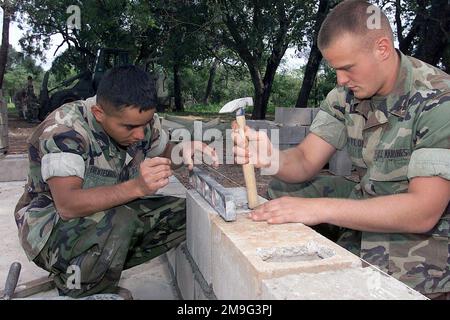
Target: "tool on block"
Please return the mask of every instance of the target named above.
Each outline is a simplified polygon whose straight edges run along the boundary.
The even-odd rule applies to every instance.
[[[242,98],[233,100],[225,104],[218,113],[229,113],[236,112],[236,120],[240,130],[242,137],[244,134],[244,129],[246,125],[245,114],[245,107],[249,106],[253,106],[253,100],[251,97]],[[253,164],[249,163],[242,165],[245,182],[247,193],[248,203],[248,207],[252,209],[258,206],[258,197],[256,185],[255,173]]]

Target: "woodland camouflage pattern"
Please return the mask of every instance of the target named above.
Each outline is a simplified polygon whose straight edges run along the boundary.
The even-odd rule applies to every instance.
[[[359,177],[347,197],[355,199],[364,199],[407,192],[410,180],[415,177],[439,176],[450,181],[450,76],[438,69],[421,61],[401,54],[401,67],[394,91],[386,97],[377,96],[364,100],[358,100],[346,87],[337,87],[328,94],[311,126],[310,131],[339,149],[347,149]],[[338,242],[349,249],[359,248],[358,252],[362,258],[370,263],[378,266],[389,274],[422,293],[450,292],[450,211],[448,206],[440,220],[434,228],[425,234],[394,234],[359,232],[348,230],[342,234]],[[331,185],[316,188],[324,196],[332,196],[336,192]],[[348,184],[344,184],[340,193],[348,189]]]
[[[81,156],[85,166],[83,188],[112,185],[132,179],[138,175],[139,165],[146,157],[158,156],[153,151],[164,150],[166,142],[162,141],[160,121],[156,114],[151,122],[145,129],[145,139],[125,149],[116,146],[90,112],[90,108],[95,101],[91,98],[85,101],[77,101],[64,105],[56,110],[39,125],[28,141],[30,169],[25,191],[15,208],[15,217],[19,232],[19,238],[28,258],[43,268],[55,274],[55,281],[59,289],[65,294],[77,297],[112,290],[119,280],[122,269],[144,262],[160,254],[185,239],[185,200],[169,197],[153,197],[143,200],[138,200],[85,217],[64,221],[58,217],[48,185],[44,180],[41,171],[41,159],[48,153],[70,153]],[[73,291],[65,287],[65,281],[70,274],[66,273],[69,265],[78,265],[82,270],[89,270],[81,273],[82,289]]]

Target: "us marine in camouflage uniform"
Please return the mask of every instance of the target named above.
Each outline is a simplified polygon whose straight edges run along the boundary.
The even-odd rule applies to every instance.
[[[39,102],[37,97],[34,91],[33,80],[31,76],[28,76],[27,81],[27,86],[19,91],[14,95],[14,103],[19,117],[24,119],[30,122],[39,122],[38,118],[39,114]]]
[[[39,104],[38,99],[34,91],[33,80],[32,76],[28,76],[27,81],[26,93],[25,98],[25,118],[30,122],[39,122],[38,118],[39,112]]]
[[[170,158],[173,145],[168,142],[168,135],[163,131],[156,110],[156,93],[152,82],[147,74],[133,65],[111,69],[100,82],[96,97],[63,105],[48,116],[38,127],[29,140],[29,151],[30,171],[25,191],[16,207],[15,216],[21,243],[29,259],[55,275],[55,282],[61,294],[78,297],[100,293],[115,292],[122,270],[141,264],[165,252],[185,240],[185,199],[158,195],[158,190],[167,185],[172,172]],[[178,147],[184,160],[190,162],[194,150],[204,150],[217,164],[217,158],[210,148],[198,143],[186,141]]]
[[[321,27],[318,43],[325,59],[336,70],[338,86],[328,94],[311,126],[309,135],[297,147],[280,153],[278,179],[271,182],[268,193],[271,200],[251,213],[253,220],[266,220],[270,223],[301,222],[321,230],[332,229],[328,224],[341,227],[333,230],[337,242],[411,287],[432,298],[449,296],[450,288],[450,209],[450,77],[439,69],[394,50],[392,31],[386,16],[382,13],[381,28],[372,30],[367,28],[369,2],[352,0],[342,2],[328,16]],[[356,179],[317,175],[336,150],[347,149],[356,170]],[[248,138],[266,144],[266,136],[247,130]],[[242,147],[235,152],[240,161],[247,161]],[[241,143],[239,135],[235,135],[237,146]],[[264,165],[259,159],[255,166],[260,167]]]

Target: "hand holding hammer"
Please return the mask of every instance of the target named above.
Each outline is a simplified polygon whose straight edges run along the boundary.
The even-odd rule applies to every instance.
[[[229,102],[222,107],[219,113],[227,113],[236,112],[236,120],[239,127],[240,133],[245,140],[244,131],[246,125],[245,114],[245,106],[253,106],[253,100],[250,96],[246,98],[243,98],[234,100]],[[247,164],[243,164],[243,172],[246,186],[248,201],[248,207],[252,209],[258,206],[258,198],[254,168],[253,164],[249,163]]]

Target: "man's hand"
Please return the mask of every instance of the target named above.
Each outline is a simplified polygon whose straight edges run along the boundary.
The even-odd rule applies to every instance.
[[[201,141],[185,141],[180,143],[177,147],[181,148],[181,153],[182,159],[184,164],[187,165],[189,170],[192,170],[194,165],[194,158],[197,152],[203,155],[202,160],[207,164],[209,164],[216,168],[217,168],[219,164],[219,160],[215,150]]]
[[[140,164],[140,172],[139,177],[136,178],[137,185],[139,189],[142,196],[152,195],[158,190],[166,186],[169,182],[169,178],[172,174],[172,171],[170,167],[171,162],[168,158],[154,157],[156,158],[146,159]]]
[[[253,211],[249,215],[250,218],[255,221],[267,221],[268,223],[277,224],[293,222],[299,222],[311,226],[319,224],[323,222],[320,217],[320,208],[317,204],[316,199],[310,199],[295,197],[284,196],[267,202],[259,206]]]
[[[232,137],[234,145],[233,150],[236,164],[252,164],[257,168],[266,168],[271,167],[275,152],[279,152],[273,146],[266,133],[262,131],[255,131],[246,126],[243,132],[238,126],[237,121],[232,121]]]
[[[325,223],[360,231],[390,233],[423,233],[428,232],[438,223],[450,202],[450,181],[439,177],[416,177],[411,180],[407,193],[387,195],[365,199],[312,198],[282,197],[265,203],[250,213],[250,218],[256,221],[265,221],[272,223],[300,222],[306,225],[314,225]]]

